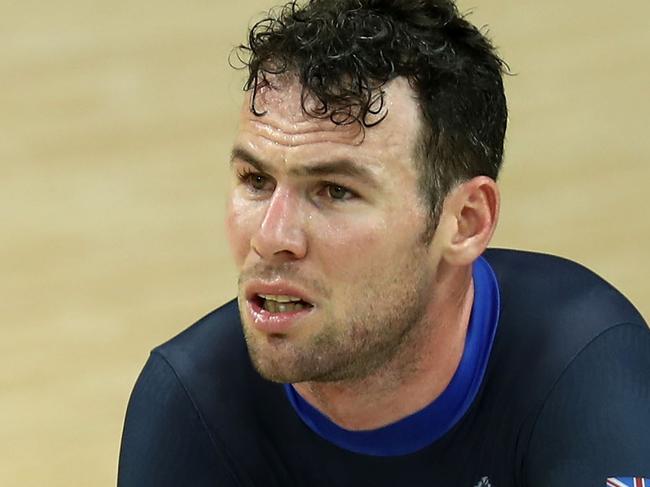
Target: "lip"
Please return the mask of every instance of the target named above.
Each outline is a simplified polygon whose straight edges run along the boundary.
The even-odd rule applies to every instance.
[[[256,280],[249,282],[245,289],[247,311],[254,327],[260,331],[267,334],[286,334],[302,320],[311,313],[313,313],[316,306],[312,298],[304,291],[288,282],[278,281],[271,283]],[[294,296],[310,304],[311,306],[298,311],[285,312],[281,313],[272,313],[266,310],[259,305],[256,299],[258,294],[277,295],[283,295]]]

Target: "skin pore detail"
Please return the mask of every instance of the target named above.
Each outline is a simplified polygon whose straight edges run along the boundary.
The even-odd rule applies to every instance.
[[[240,273],[238,298],[244,332],[253,365],[265,378],[279,382],[289,382],[308,401],[342,427],[355,430],[381,427],[419,410],[437,397],[446,388],[461,359],[473,296],[470,259],[446,259],[458,228],[456,200],[461,201],[461,191],[447,197],[438,229],[431,240],[423,242],[428,210],[418,187],[419,175],[413,157],[419,118],[418,105],[407,82],[399,78],[385,86],[387,116],[380,124],[366,129],[362,136],[358,125],[337,126],[327,119],[316,119],[301,112],[300,88],[295,81],[257,99],[257,109],[265,115],[258,116],[250,112],[250,99],[245,101],[232,156],[233,186],[228,204],[226,224],[231,247]],[[298,311],[290,313],[268,312],[262,296],[301,300]]]

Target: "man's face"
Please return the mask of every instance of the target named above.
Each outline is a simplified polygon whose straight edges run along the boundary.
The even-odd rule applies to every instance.
[[[418,191],[418,174],[413,156],[419,124],[418,106],[406,81],[398,79],[386,88],[387,117],[376,126],[366,129],[364,137],[358,125],[336,126],[329,120],[318,120],[304,114],[300,105],[300,87],[296,81],[285,81],[258,94],[255,107],[266,114],[258,117],[249,111],[250,99],[245,100],[233,152],[232,167],[234,185],[228,202],[227,227],[231,245],[240,274],[238,299],[244,331],[253,364],[264,377],[281,382],[328,381],[363,378],[391,359],[423,321],[433,288],[433,278],[439,258],[436,241],[424,243],[428,212]]]

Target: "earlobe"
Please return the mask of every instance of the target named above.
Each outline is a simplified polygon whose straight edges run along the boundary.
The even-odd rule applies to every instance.
[[[458,185],[449,195],[445,202],[445,208],[446,218],[450,219],[450,233],[445,252],[443,256],[450,264],[460,266],[470,264],[484,252],[488,245],[495,230],[498,218],[500,198],[498,188],[494,180],[485,176],[479,176]]]

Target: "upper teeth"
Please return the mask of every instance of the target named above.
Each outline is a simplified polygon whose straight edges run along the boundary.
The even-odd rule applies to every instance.
[[[258,295],[266,300],[270,300],[275,301],[280,303],[284,303],[297,302],[301,301],[301,299],[293,296],[285,295],[266,295],[260,294],[261,295]]]

